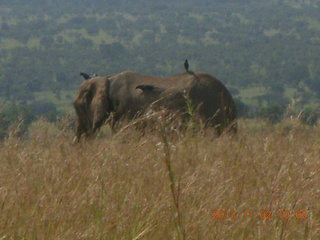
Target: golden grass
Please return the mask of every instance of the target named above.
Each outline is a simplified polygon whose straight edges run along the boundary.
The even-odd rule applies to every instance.
[[[135,130],[129,129],[121,132],[115,136],[100,138],[72,145],[72,134],[61,130],[52,124],[40,121],[32,126],[27,140],[22,140],[12,136],[0,143],[0,239],[320,239],[320,160],[320,127],[310,128],[286,122],[272,129],[265,125],[250,126],[251,122],[241,121],[238,135],[234,137],[226,135],[213,139],[209,133],[204,134],[178,133],[173,136],[165,125],[161,125],[159,129],[143,136]],[[216,214],[212,211],[225,211],[224,219],[213,219]],[[280,217],[279,211],[290,211],[290,218],[286,219]],[[300,212],[295,216],[296,211],[307,211],[306,219],[301,218]],[[260,219],[260,212],[263,217],[269,217],[269,210],[272,214],[269,219]],[[230,211],[236,211],[238,217],[233,220],[234,213]]]

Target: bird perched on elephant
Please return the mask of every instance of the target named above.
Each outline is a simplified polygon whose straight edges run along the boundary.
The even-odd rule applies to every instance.
[[[189,64],[187,58],[184,63],[184,67],[187,72],[189,71]]]
[[[81,76],[86,80],[87,80],[93,77],[91,77],[91,76],[86,73],[81,72],[80,75]]]
[[[98,75],[94,73],[91,77],[89,74],[81,72],[80,75],[81,76],[86,80],[90,79],[94,77],[97,77]]]
[[[186,111],[186,104],[185,93],[187,93],[189,99],[196,108],[200,118],[204,122],[206,127],[214,127],[219,135],[225,128],[235,132],[237,131],[236,117],[236,107],[233,99],[226,87],[218,80],[214,77],[206,73],[199,72],[191,74],[185,72],[180,74],[165,78],[152,77],[129,71],[106,77],[100,76],[86,80],[80,86],[76,97],[74,101],[74,105],[76,112],[76,137],[78,142],[82,136],[89,136],[99,129],[104,122],[108,119],[111,114],[115,123],[124,118],[129,119],[133,119],[140,113],[147,109],[149,106],[165,108],[169,111]]]

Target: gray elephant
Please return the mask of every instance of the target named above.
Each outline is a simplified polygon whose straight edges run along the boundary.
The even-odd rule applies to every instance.
[[[85,81],[80,85],[77,96],[74,101],[74,105],[76,112],[76,137],[79,142],[81,136],[89,136],[101,127],[111,114],[113,115],[113,122],[116,123],[122,118],[132,119],[152,105],[175,111],[186,111],[186,93],[191,102],[197,109],[199,116],[203,121],[207,127],[214,127],[219,135],[225,128],[235,132],[237,131],[236,114],[236,109],[234,101],[227,89],[219,80],[209,74],[197,72],[187,72],[164,78],[160,78],[148,76],[133,72],[128,71],[106,77],[94,77]]]

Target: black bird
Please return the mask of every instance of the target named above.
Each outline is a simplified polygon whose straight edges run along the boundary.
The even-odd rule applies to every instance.
[[[86,80],[90,79],[92,77],[88,75],[89,74],[83,73],[81,71],[80,76],[81,76]]]
[[[188,60],[185,60],[184,65],[185,70],[188,72],[189,70],[189,65]]]

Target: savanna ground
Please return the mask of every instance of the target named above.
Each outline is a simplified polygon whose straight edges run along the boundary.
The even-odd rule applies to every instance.
[[[224,135],[218,138],[213,138],[210,133],[178,132],[172,133],[165,124],[159,123],[155,130],[142,136],[137,130],[127,128],[112,136],[99,137],[93,140],[72,144],[73,132],[43,121],[39,121],[30,126],[28,138],[23,139],[16,137],[13,129],[10,137],[0,143],[0,239],[320,239],[320,160],[320,126],[310,127],[299,124],[294,118],[273,126],[257,120],[240,120],[238,136]]]

